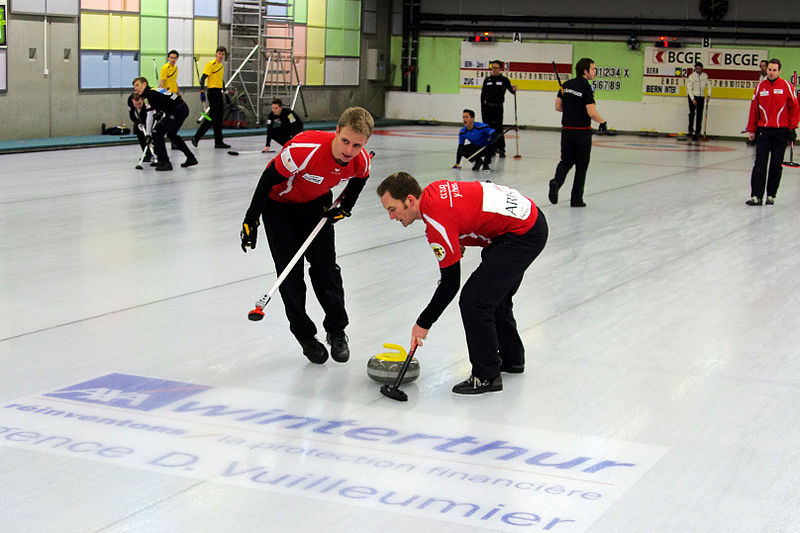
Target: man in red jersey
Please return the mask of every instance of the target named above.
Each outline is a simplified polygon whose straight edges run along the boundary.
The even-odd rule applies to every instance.
[[[783,158],[788,141],[796,138],[795,130],[800,119],[797,97],[791,84],[779,77],[781,64],[778,59],[772,58],[767,65],[767,78],[758,84],[751,102],[747,130],[750,141],[756,140],[756,157],[751,176],[751,197],[745,204],[752,206],[761,206],[766,183],[766,205],[773,205],[781,179]]]
[[[516,328],[512,299],[520,285],[525,271],[542,251],[547,241],[548,227],[544,215],[534,202],[514,189],[489,182],[462,182],[443,180],[433,182],[423,190],[412,175],[398,171],[386,178],[377,188],[377,193],[390,218],[407,226],[417,220],[423,220],[426,226],[426,236],[439,263],[441,275],[440,282],[429,304],[420,315],[412,329],[411,348],[421,345],[431,327],[458,292],[460,283],[460,262],[466,246],[483,246],[480,264],[463,286],[459,302],[472,369],[471,376],[451,389],[458,394],[478,394],[502,390],[501,372],[520,373],[524,371],[524,346]]]
[[[279,154],[268,164],[259,181],[244,219],[240,236],[243,252],[256,247],[259,216],[263,221],[268,243],[278,273],[282,272],[322,217],[327,217],[329,221],[306,250],[304,256],[310,265],[309,276],[314,291],[325,313],[323,324],[333,360],[345,363],[349,357],[349,348],[344,330],[348,323],[340,268],[336,263],[333,223],[349,216],[354,205],[369,176],[370,158],[364,147],[375,125],[372,116],[364,108],[354,107],[345,110],[340,118],[335,132],[307,131],[298,134],[285,144]],[[279,288],[292,332],[298,340],[306,357],[313,363],[322,364],[328,359],[328,350],[315,336],[317,328],[305,311],[306,291],[303,270],[303,261],[299,261]],[[331,189],[341,183],[346,183],[341,203],[333,209]]]

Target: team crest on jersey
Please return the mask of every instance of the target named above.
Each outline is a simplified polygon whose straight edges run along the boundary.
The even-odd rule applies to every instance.
[[[445,259],[446,253],[444,248],[441,244],[437,243],[431,243],[431,246],[436,257],[439,262],[443,261]]]
[[[324,181],[324,177],[314,175],[306,173],[302,177],[308,181],[318,185],[322,183]]]

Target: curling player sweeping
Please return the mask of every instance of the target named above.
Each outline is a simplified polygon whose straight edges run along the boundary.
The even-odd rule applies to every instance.
[[[521,284],[524,273],[544,248],[549,232],[544,215],[534,202],[514,189],[488,182],[435,181],[422,189],[414,177],[404,172],[397,172],[385,178],[376,191],[390,218],[408,226],[417,220],[424,220],[427,239],[439,264],[441,278],[432,298],[412,328],[410,354],[426,338],[429,330],[458,292],[460,283],[460,266],[465,246],[482,246],[480,264],[462,287],[459,303],[472,370],[469,378],[453,387],[452,391],[457,394],[478,394],[503,390],[501,372],[518,373],[524,372],[524,347],[516,327],[512,299]]]
[[[155,113],[151,108],[149,109],[144,106],[144,100],[142,96],[133,92],[128,98],[127,104],[130,118],[132,122],[132,128],[137,137],[137,139],[142,150],[142,155],[139,162],[135,168],[142,169],[141,162],[150,162],[152,158],[151,150],[152,136],[152,130],[154,122]]]
[[[333,224],[350,216],[354,205],[369,176],[370,157],[364,147],[372,133],[374,120],[367,110],[353,106],[342,113],[335,132],[305,131],[288,141],[262,174],[244,218],[240,235],[243,252],[256,247],[259,219],[263,221],[269,247],[277,271],[283,273],[290,266],[279,288],[291,330],[301,346],[304,354],[312,363],[323,364],[329,357],[327,348],[316,338],[317,328],[305,310],[306,292],[302,261],[291,267],[292,257],[306,245],[303,255],[310,265],[309,275],[312,286],[325,315],[323,323],[332,357],[337,362],[346,362],[349,358],[348,340],[345,331],[348,321],[344,300],[344,292],[340,268],[336,263],[335,240]],[[341,183],[346,183],[338,205],[333,206],[331,189]],[[249,318],[254,321],[262,316],[265,303],[250,312]],[[327,219],[328,223],[319,226],[320,217]],[[320,232],[308,243],[308,238],[315,231]]]
[[[184,167],[190,167],[199,163],[179,134],[179,130],[189,113],[189,109],[187,105],[179,95],[171,93],[165,89],[152,89],[149,85],[147,79],[143,77],[138,77],[133,80],[134,93],[142,95],[146,107],[162,112],[164,116],[154,128],[152,133],[152,137],[158,164],[155,168],[158,171],[169,171],[173,169],[165,146],[164,135],[168,136],[172,142],[186,157],[186,161],[180,165]]]

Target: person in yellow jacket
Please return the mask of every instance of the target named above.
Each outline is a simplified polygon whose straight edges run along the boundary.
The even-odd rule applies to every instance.
[[[206,119],[202,122],[192,140],[193,146],[198,146],[199,141],[213,123],[215,143],[215,148],[231,148],[228,144],[224,143],[222,128],[224,110],[223,91],[224,85],[223,81],[224,73],[223,61],[227,58],[227,49],[223,46],[219,46],[216,51],[216,56],[214,60],[208,62],[203,71],[200,81],[200,93],[201,103],[206,101],[206,85],[208,90],[209,115],[211,119],[211,124]]]
[[[159,88],[163,88],[174,94],[181,94],[177,85],[178,69],[176,63],[180,54],[175,50],[171,50],[168,54],[166,63],[162,67],[160,71],[160,77],[158,85]]]

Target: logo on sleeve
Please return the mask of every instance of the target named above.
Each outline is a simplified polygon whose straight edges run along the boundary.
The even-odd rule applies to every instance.
[[[441,244],[437,243],[431,243],[431,246],[436,257],[439,262],[443,261],[445,259],[446,253],[444,248]]]

